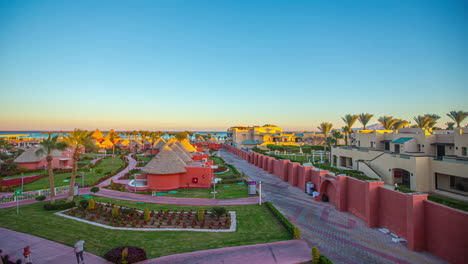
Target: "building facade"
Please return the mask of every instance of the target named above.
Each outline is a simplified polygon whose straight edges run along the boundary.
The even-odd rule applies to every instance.
[[[468,201],[468,158],[467,154],[468,140],[468,128],[458,128],[454,130],[440,130],[430,131],[417,128],[403,128],[398,131],[386,130],[365,130],[355,131],[351,146],[338,146],[332,148],[332,165],[341,169],[352,169],[364,172],[367,176],[380,179],[389,185],[399,184],[415,191],[433,193],[461,200]]]

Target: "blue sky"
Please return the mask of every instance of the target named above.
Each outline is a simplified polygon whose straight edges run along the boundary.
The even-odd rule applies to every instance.
[[[77,1],[18,1],[0,0],[0,89],[2,100],[0,107],[0,129],[48,129],[95,128],[179,130],[223,130],[230,126],[272,123],[288,129],[314,129],[322,121],[333,122],[337,128],[343,126],[340,117],[346,114],[368,112],[377,116],[389,115],[410,120],[417,114],[434,113],[444,116],[449,110],[468,110],[468,8],[466,1],[374,1]],[[444,117],[441,124],[449,120]]]

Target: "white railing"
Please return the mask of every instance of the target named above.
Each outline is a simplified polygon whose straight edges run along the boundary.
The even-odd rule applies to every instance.
[[[0,194],[0,204],[5,203],[11,202],[15,202],[17,200],[21,201],[22,200],[34,199],[35,198],[39,196],[43,195],[47,197],[50,196],[50,189],[41,189],[43,190],[27,191],[22,193],[22,195],[16,197],[12,194],[14,193],[6,194]],[[60,187],[56,187],[55,189],[56,195],[67,193],[69,189],[69,186],[62,186]]]

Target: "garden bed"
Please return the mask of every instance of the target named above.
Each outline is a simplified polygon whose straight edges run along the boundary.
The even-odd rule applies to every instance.
[[[236,228],[236,213],[232,211],[217,215],[204,209],[202,220],[198,220],[198,211],[172,210],[147,211],[147,212],[131,208],[119,206],[111,203],[96,203],[94,209],[86,209],[82,207],[77,207],[56,213],[57,215],[82,222],[114,230],[147,231],[184,231],[207,232],[235,232]]]
[[[221,174],[225,173],[229,171],[229,168],[221,166],[217,167],[219,168],[214,169],[214,174]]]

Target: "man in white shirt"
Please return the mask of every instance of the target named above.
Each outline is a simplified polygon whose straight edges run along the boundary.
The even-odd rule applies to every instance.
[[[85,241],[83,240],[79,240],[81,241],[76,242],[74,246],[74,252],[75,252],[78,264],[80,264],[80,257],[81,259],[81,263],[84,264],[83,255],[84,248],[83,248]]]

